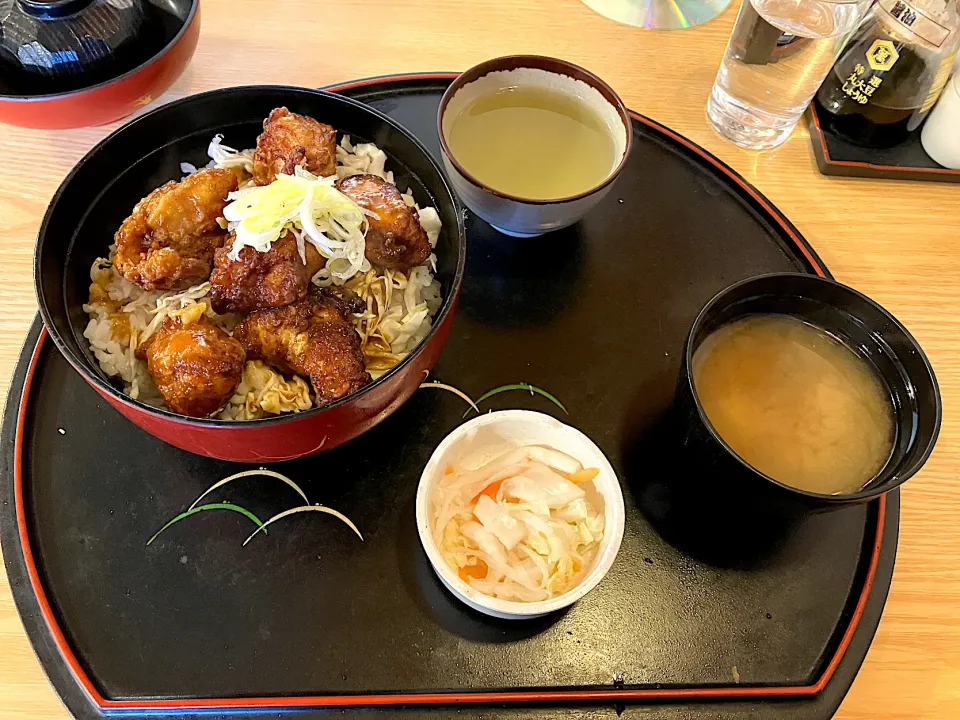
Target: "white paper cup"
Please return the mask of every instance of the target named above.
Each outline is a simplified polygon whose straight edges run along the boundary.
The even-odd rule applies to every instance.
[[[928,118],[921,132],[921,142],[925,151],[933,160],[947,168],[960,170],[960,73],[956,73],[944,89],[936,106]]]
[[[460,426],[446,437],[435,450],[421,476],[416,499],[416,518],[420,540],[433,567],[442,582],[457,598],[478,611],[498,618],[517,619],[538,617],[567,607],[583,597],[603,579],[616,558],[624,531],[624,502],[618,478],[603,452],[583,433],[545,414],[523,410],[508,410],[482,415]],[[604,534],[592,566],[580,583],[566,593],[544,601],[530,602],[508,601],[483,594],[464,582],[443,558],[433,538],[431,496],[436,483],[443,475],[447,466],[476,468],[508,451],[526,445],[544,445],[568,454],[580,461],[583,466],[597,468],[600,472],[592,482],[583,484],[589,501],[603,505],[605,523]]]

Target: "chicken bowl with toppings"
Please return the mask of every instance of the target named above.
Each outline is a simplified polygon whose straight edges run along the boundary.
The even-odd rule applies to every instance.
[[[448,334],[463,276],[465,245],[462,212],[435,161],[417,140],[388,118],[354,100],[318,91],[281,87],[247,87],[215,91],[173,102],[126,125],[93,149],[64,181],[48,209],[38,240],[35,271],[42,318],[57,347],[99,393],[133,422],[170,444],[211,457],[254,462],[289,459],[336,447],[383,420],[414,392],[433,365]]]

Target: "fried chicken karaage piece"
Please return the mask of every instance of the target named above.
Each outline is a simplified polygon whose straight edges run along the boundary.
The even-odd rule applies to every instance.
[[[280,307],[293,303],[306,297],[310,280],[324,265],[324,259],[310,242],[305,243],[306,264],[301,257],[294,234],[288,232],[272,243],[268,252],[260,252],[250,247],[242,247],[236,260],[230,259],[233,235],[215,253],[213,273],[210,278],[212,307],[218,313],[240,312],[244,313],[263,308]]]
[[[217,218],[221,217],[228,193],[238,188],[237,176],[230,170],[204,169],[179,181],[171,181],[156,189],[138,203],[114,236],[117,247],[113,262],[118,272],[125,278],[146,290],[181,289],[206,280],[210,273],[214,252],[224,241],[227,233],[217,225]]]
[[[350,314],[362,312],[366,306],[360,298],[346,290],[322,289],[312,286],[305,299],[285,307],[259,310],[250,314],[235,328],[234,335],[242,344],[249,359],[261,359],[285,373],[309,376],[320,406],[335,401],[371,382],[371,377],[365,368],[360,338],[351,321]]]
[[[241,379],[245,361],[245,353],[241,344],[202,315],[199,320],[185,324],[181,317],[166,317],[158,330],[137,348],[137,357],[146,361],[148,369],[168,408],[175,412],[192,417],[206,417],[218,410],[229,400]]]
[[[407,271],[424,263],[432,252],[426,233],[420,223],[416,210],[406,205],[397,187],[376,175],[363,174],[346,177],[337,183],[336,188],[365,210],[376,213],[377,217],[368,217],[369,226],[366,236],[365,257],[377,268]]]
[[[253,176],[257,185],[266,185],[272,183],[278,173],[291,175],[298,166],[318,176],[325,177],[335,174],[336,152],[336,132],[333,127],[321,123],[310,117],[292,113],[284,106],[273,110],[264,122],[264,131],[258,138],[253,160]]]

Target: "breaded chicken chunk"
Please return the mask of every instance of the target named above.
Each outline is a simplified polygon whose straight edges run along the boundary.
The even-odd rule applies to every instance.
[[[319,122],[310,117],[292,113],[284,106],[273,110],[264,122],[264,131],[258,138],[253,160],[253,176],[257,185],[266,185],[272,183],[278,173],[291,175],[298,166],[318,176],[325,177],[335,174],[336,152],[336,132],[333,127]]]
[[[372,381],[365,367],[360,338],[351,321],[350,314],[364,311],[364,303],[353,292],[311,287],[305,300],[280,308],[259,310],[250,314],[235,328],[234,335],[242,344],[249,359],[261,359],[285,373],[310,377],[319,405],[327,404],[345,396]]]
[[[426,262],[432,250],[426,233],[421,225],[415,208],[407,206],[396,186],[375,175],[363,174],[346,177],[337,183],[336,187],[361,207],[376,214],[378,217],[368,217],[369,226],[366,236],[365,256],[377,268],[407,271]]]
[[[306,297],[310,279],[324,266],[324,259],[310,242],[305,243],[306,264],[301,257],[294,234],[287,232],[275,241],[267,252],[260,252],[250,247],[242,247],[236,260],[229,258],[233,237],[232,233],[224,245],[216,251],[213,272],[210,279],[212,307],[218,313],[244,313],[263,308],[280,307],[293,303]]]
[[[245,353],[241,344],[202,315],[198,321],[184,324],[181,317],[166,317],[158,330],[137,348],[137,357],[146,361],[148,369],[168,408],[175,412],[192,417],[207,417],[225,405],[240,382],[245,362]]]
[[[221,217],[228,193],[237,189],[237,176],[229,170],[204,169],[180,181],[171,181],[153,191],[138,203],[114,236],[117,247],[113,261],[116,268],[123,277],[146,290],[165,290],[185,288],[206,280],[210,273],[215,250],[222,245],[227,233],[217,225],[217,218]]]

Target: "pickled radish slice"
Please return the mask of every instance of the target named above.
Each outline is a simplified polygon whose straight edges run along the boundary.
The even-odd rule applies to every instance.
[[[595,468],[585,468],[575,458],[552,448],[532,445],[513,449],[474,469],[447,466],[431,497],[434,538],[444,559],[462,581],[481,593],[504,599],[522,602],[544,600],[564,593],[576,586],[585,576],[598,551],[603,536],[604,515],[590,499],[589,487],[600,471]]]

